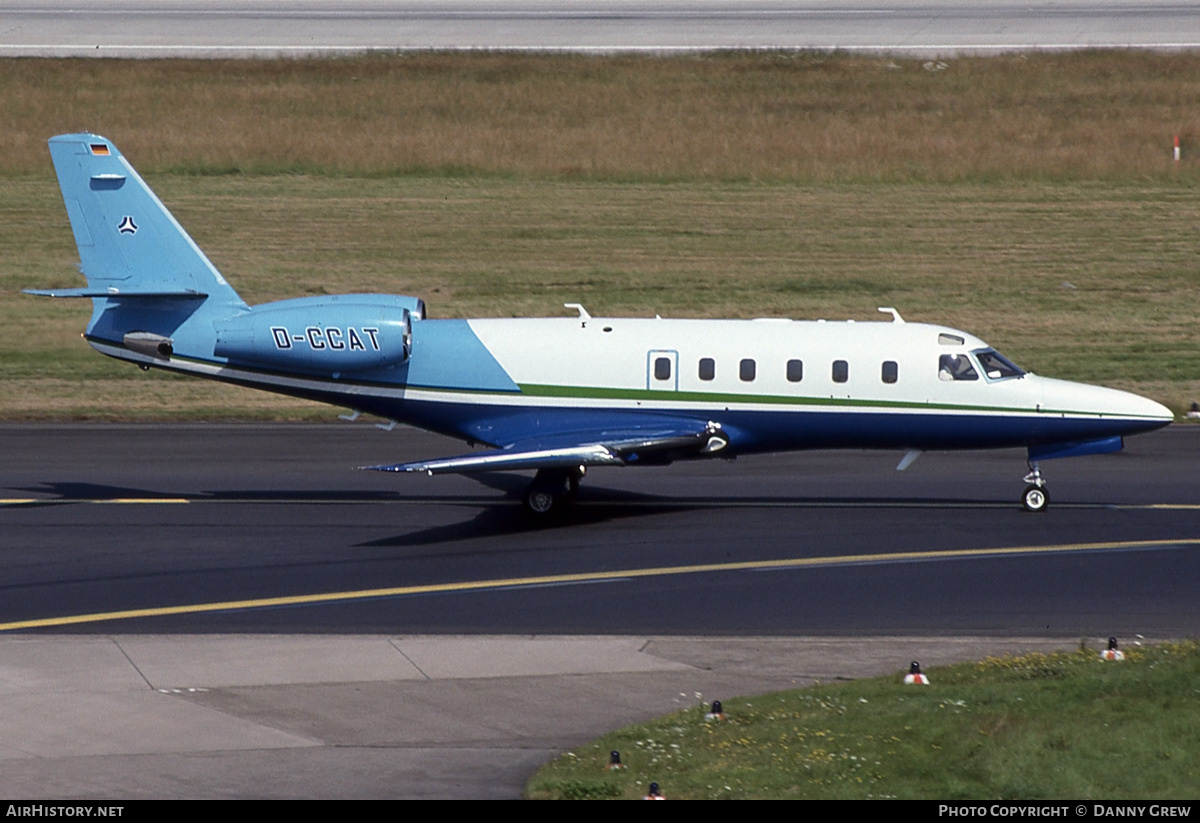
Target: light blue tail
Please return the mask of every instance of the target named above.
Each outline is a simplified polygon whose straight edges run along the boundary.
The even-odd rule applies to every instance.
[[[49,292],[55,296],[205,297],[212,308],[217,304],[226,309],[245,308],[245,304],[113,144],[99,135],[85,133],[56,136],[49,141],[49,147],[80,256],[82,271],[88,281],[88,289]]]
[[[174,354],[211,358],[214,335],[212,322],[249,312],[249,307],[226,281],[115,146],[103,136],[85,133],[53,137],[48,144],[80,257],[80,268],[88,284],[82,288],[27,291],[40,296],[93,299],[93,313],[85,335],[94,347],[112,356],[160,365]]]

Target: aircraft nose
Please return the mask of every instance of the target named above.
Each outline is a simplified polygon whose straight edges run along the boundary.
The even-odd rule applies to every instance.
[[[1044,407],[1048,410],[1058,409],[1075,411],[1104,418],[1120,418],[1131,423],[1145,423],[1137,430],[1146,431],[1169,424],[1174,418],[1173,412],[1165,406],[1155,401],[1130,392],[1074,382],[1044,378],[1039,382],[1044,392]]]
[[[1093,409],[1105,416],[1116,416],[1146,422],[1147,430],[1167,425],[1174,419],[1174,414],[1169,408],[1151,399],[1129,392],[1098,387],[1090,387],[1094,393]]]
[[[1174,420],[1174,413],[1166,406],[1150,399],[1135,395],[1142,402],[1143,408],[1142,414],[1147,417],[1152,417],[1158,419],[1162,419],[1166,422],[1170,422]]]

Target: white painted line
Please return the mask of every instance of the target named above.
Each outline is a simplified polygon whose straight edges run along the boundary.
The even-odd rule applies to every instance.
[[[747,46],[735,44],[684,45],[576,45],[572,46],[470,45],[414,45],[324,46],[283,44],[275,45],[222,45],[34,44],[0,43],[0,52],[54,52],[66,56],[95,56],[110,52],[180,54],[217,54],[271,56],[283,53],[304,55],[421,52],[476,52],[620,54],[638,53],[655,54],[681,54],[723,51],[746,52],[830,52],[861,53],[952,52],[982,53],[1005,52],[1063,52],[1100,49],[1128,51],[1140,50],[1165,51],[1200,49],[1200,41],[1135,43],[1117,42],[1035,44],[1031,43],[942,43],[897,45],[789,44]]]

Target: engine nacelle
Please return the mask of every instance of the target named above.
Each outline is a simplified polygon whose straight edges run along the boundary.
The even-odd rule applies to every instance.
[[[336,295],[287,300],[255,306],[248,312],[214,323],[216,334],[214,354],[235,363],[250,364],[299,372],[318,372],[336,375],[396,366],[405,363],[411,351],[411,322],[424,316],[424,303],[417,298],[394,295]]]

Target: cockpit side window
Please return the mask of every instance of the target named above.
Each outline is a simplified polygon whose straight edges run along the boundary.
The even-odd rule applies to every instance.
[[[939,357],[939,379],[945,381],[972,381],[978,379],[978,375],[968,356],[964,354],[946,354]]]
[[[1026,372],[993,349],[985,349],[974,352],[987,378],[993,380],[1022,376]]]

